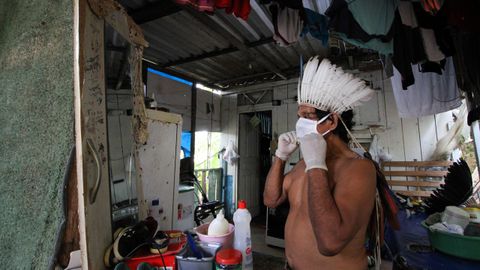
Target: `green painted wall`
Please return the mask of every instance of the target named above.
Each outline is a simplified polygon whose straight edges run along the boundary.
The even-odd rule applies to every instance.
[[[63,218],[61,203],[63,179],[70,150],[74,143],[73,82],[73,5],[71,0],[0,0],[0,239],[0,269],[47,269],[53,253],[58,228]]]

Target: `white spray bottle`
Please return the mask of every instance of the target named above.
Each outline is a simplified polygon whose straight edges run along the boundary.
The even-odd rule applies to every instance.
[[[238,208],[235,212],[233,218],[235,226],[234,241],[234,249],[238,250],[242,252],[242,270],[249,270],[253,269],[253,261],[251,243],[251,231],[250,229],[251,215],[246,207],[246,203],[243,199],[238,202]]]

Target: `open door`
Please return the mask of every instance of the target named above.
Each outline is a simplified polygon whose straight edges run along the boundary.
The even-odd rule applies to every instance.
[[[132,45],[129,60],[132,74],[138,75],[132,81],[132,89],[138,94],[133,96],[136,101],[136,108],[134,114],[138,128],[141,117],[139,113],[144,109],[141,85],[141,57],[143,48],[146,44],[139,29],[127,15],[121,6],[112,0],[75,0],[74,5],[74,60],[75,122],[76,144],[78,207],[80,242],[82,265],[82,269],[104,269],[103,257],[105,250],[112,242],[112,223],[109,177],[106,100],[105,85],[105,52],[104,31],[105,23],[109,24]],[[136,128],[137,134],[140,129]]]
[[[239,162],[237,188],[237,198],[245,200],[252,217],[265,213],[262,196],[267,173],[271,162],[269,149],[271,137],[271,111],[266,112],[250,113],[243,113],[239,115],[239,153],[240,157]]]

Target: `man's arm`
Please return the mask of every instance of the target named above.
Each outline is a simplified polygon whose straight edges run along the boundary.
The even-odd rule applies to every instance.
[[[308,200],[309,214],[316,239],[319,252],[326,256],[333,256],[339,253],[353,238],[357,234],[361,227],[368,223],[374,202],[375,194],[375,169],[369,160],[356,160],[344,167],[342,172],[338,173],[339,178],[333,192],[330,189],[328,183],[328,172],[323,169],[315,168],[307,171],[308,181]]]
[[[277,157],[275,157],[266,179],[265,187],[263,195],[264,205],[270,208],[274,208],[284,202],[286,198],[286,193],[284,187],[284,169],[287,162]]]
[[[282,203],[287,198],[286,193],[284,185],[284,174],[285,164],[291,154],[298,148],[296,134],[295,132],[287,132],[280,135],[278,139],[278,147],[275,153],[275,157],[272,165],[267,176],[264,192],[264,203],[267,207],[274,208]]]

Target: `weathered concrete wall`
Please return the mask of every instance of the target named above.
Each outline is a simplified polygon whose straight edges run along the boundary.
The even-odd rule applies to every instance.
[[[62,201],[62,185],[70,150],[74,144],[73,83],[73,8],[71,0],[0,0],[0,199],[0,264],[2,269],[47,269],[53,254],[57,232],[63,218]]]

